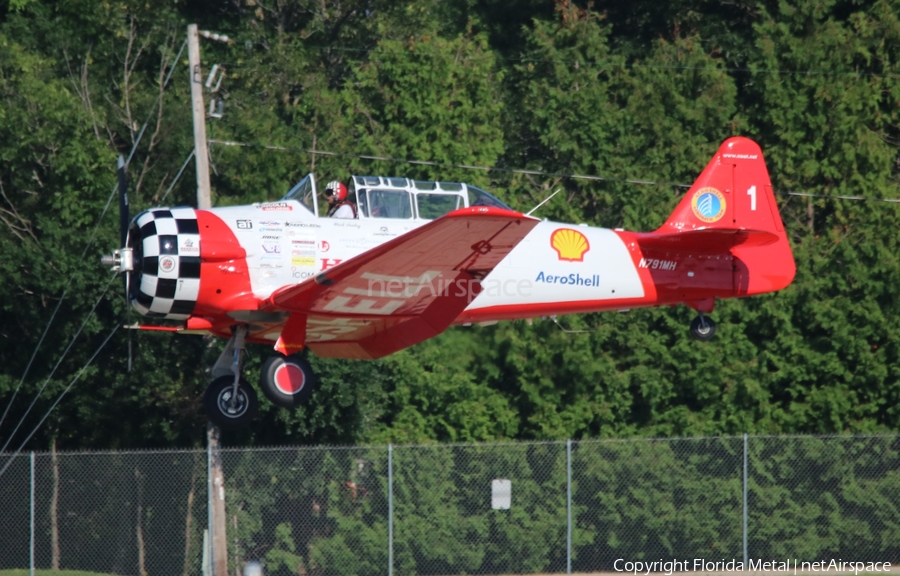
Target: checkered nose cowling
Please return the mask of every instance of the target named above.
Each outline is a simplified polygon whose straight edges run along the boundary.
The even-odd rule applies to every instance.
[[[128,297],[132,305],[144,315],[179,320],[187,319],[193,312],[200,290],[200,236],[195,210],[188,207],[152,209],[141,213],[132,222],[129,231],[127,245],[133,249],[134,269],[128,275]]]

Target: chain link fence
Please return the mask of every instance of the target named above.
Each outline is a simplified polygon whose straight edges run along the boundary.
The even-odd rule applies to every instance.
[[[259,558],[269,576],[504,574],[616,572],[623,562],[685,560],[717,561],[766,559],[829,560],[900,563],[900,436],[838,437],[751,437],[454,445],[221,450],[224,490],[208,492],[210,454],[204,451],[27,454],[17,456],[0,480],[0,570],[37,568],[139,576],[209,574],[210,497],[224,495],[228,571],[239,575],[245,562]]]

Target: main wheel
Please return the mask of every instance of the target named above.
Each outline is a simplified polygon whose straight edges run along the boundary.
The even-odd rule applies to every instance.
[[[693,338],[700,341],[707,341],[713,338],[716,331],[716,325],[712,319],[704,316],[698,316],[691,322],[690,329],[690,333]]]
[[[317,379],[308,361],[298,353],[290,356],[276,355],[271,357],[263,364],[260,374],[260,388],[269,400],[275,405],[286,408],[294,408],[306,402],[317,385]]]
[[[212,423],[224,429],[235,429],[247,426],[255,415],[258,408],[258,401],[256,393],[245,379],[240,379],[236,397],[234,393],[234,376],[223,376],[216,379],[208,386],[204,395],[203,405],[208,418]]]

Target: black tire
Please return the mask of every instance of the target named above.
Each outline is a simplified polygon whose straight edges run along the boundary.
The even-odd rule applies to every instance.
[[[711,318],[707,317],[698,316],[691,322],[690,329],[690,333],[692,338],[699,341],[708,341],[712,339],[716,331],[716,325]]]
[[[223,376],[210,383],[205,392],[203,401],[204,409],[209,420],[217,426],[223,429],[238,429],[248,426],[258,410],[258,399],[255,391],[244,378],[239,379],[237,402],[231,407],[234,378],[233,376]]]
[[[271,357],[262,365],[259,384],[261,390],[272,403],[282,408],[295,408],[308,401],[313,391],[319,383],[308,361],[298,353],[290,356],[276,355]]]

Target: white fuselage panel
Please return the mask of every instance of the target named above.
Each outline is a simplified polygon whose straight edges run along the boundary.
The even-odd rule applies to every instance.
[[[644,297],[644,290],[628,250],[619,236],[611,230],[586,226],[575,226],[544,221],[538,224],[482,282],[481,292],[466,310],[499,306]],[[255,296],[263,300],[277,289],[304,281],[316,274],[425,224],[425,220],[317,218],[295,202],[279,202],[248,207],[217,208],[212,211],[227,224],[246,251],[252,289]],[[436,285],[435,290],[447,290],[448,286]]]
[[[644,289],[627,248],[618,235],[611,230],[586,226],[574,226],[545,221],[538,224],[482,282],[482,291],[466,310],[500,306],[610,299],[639,298],[644,296]]]

